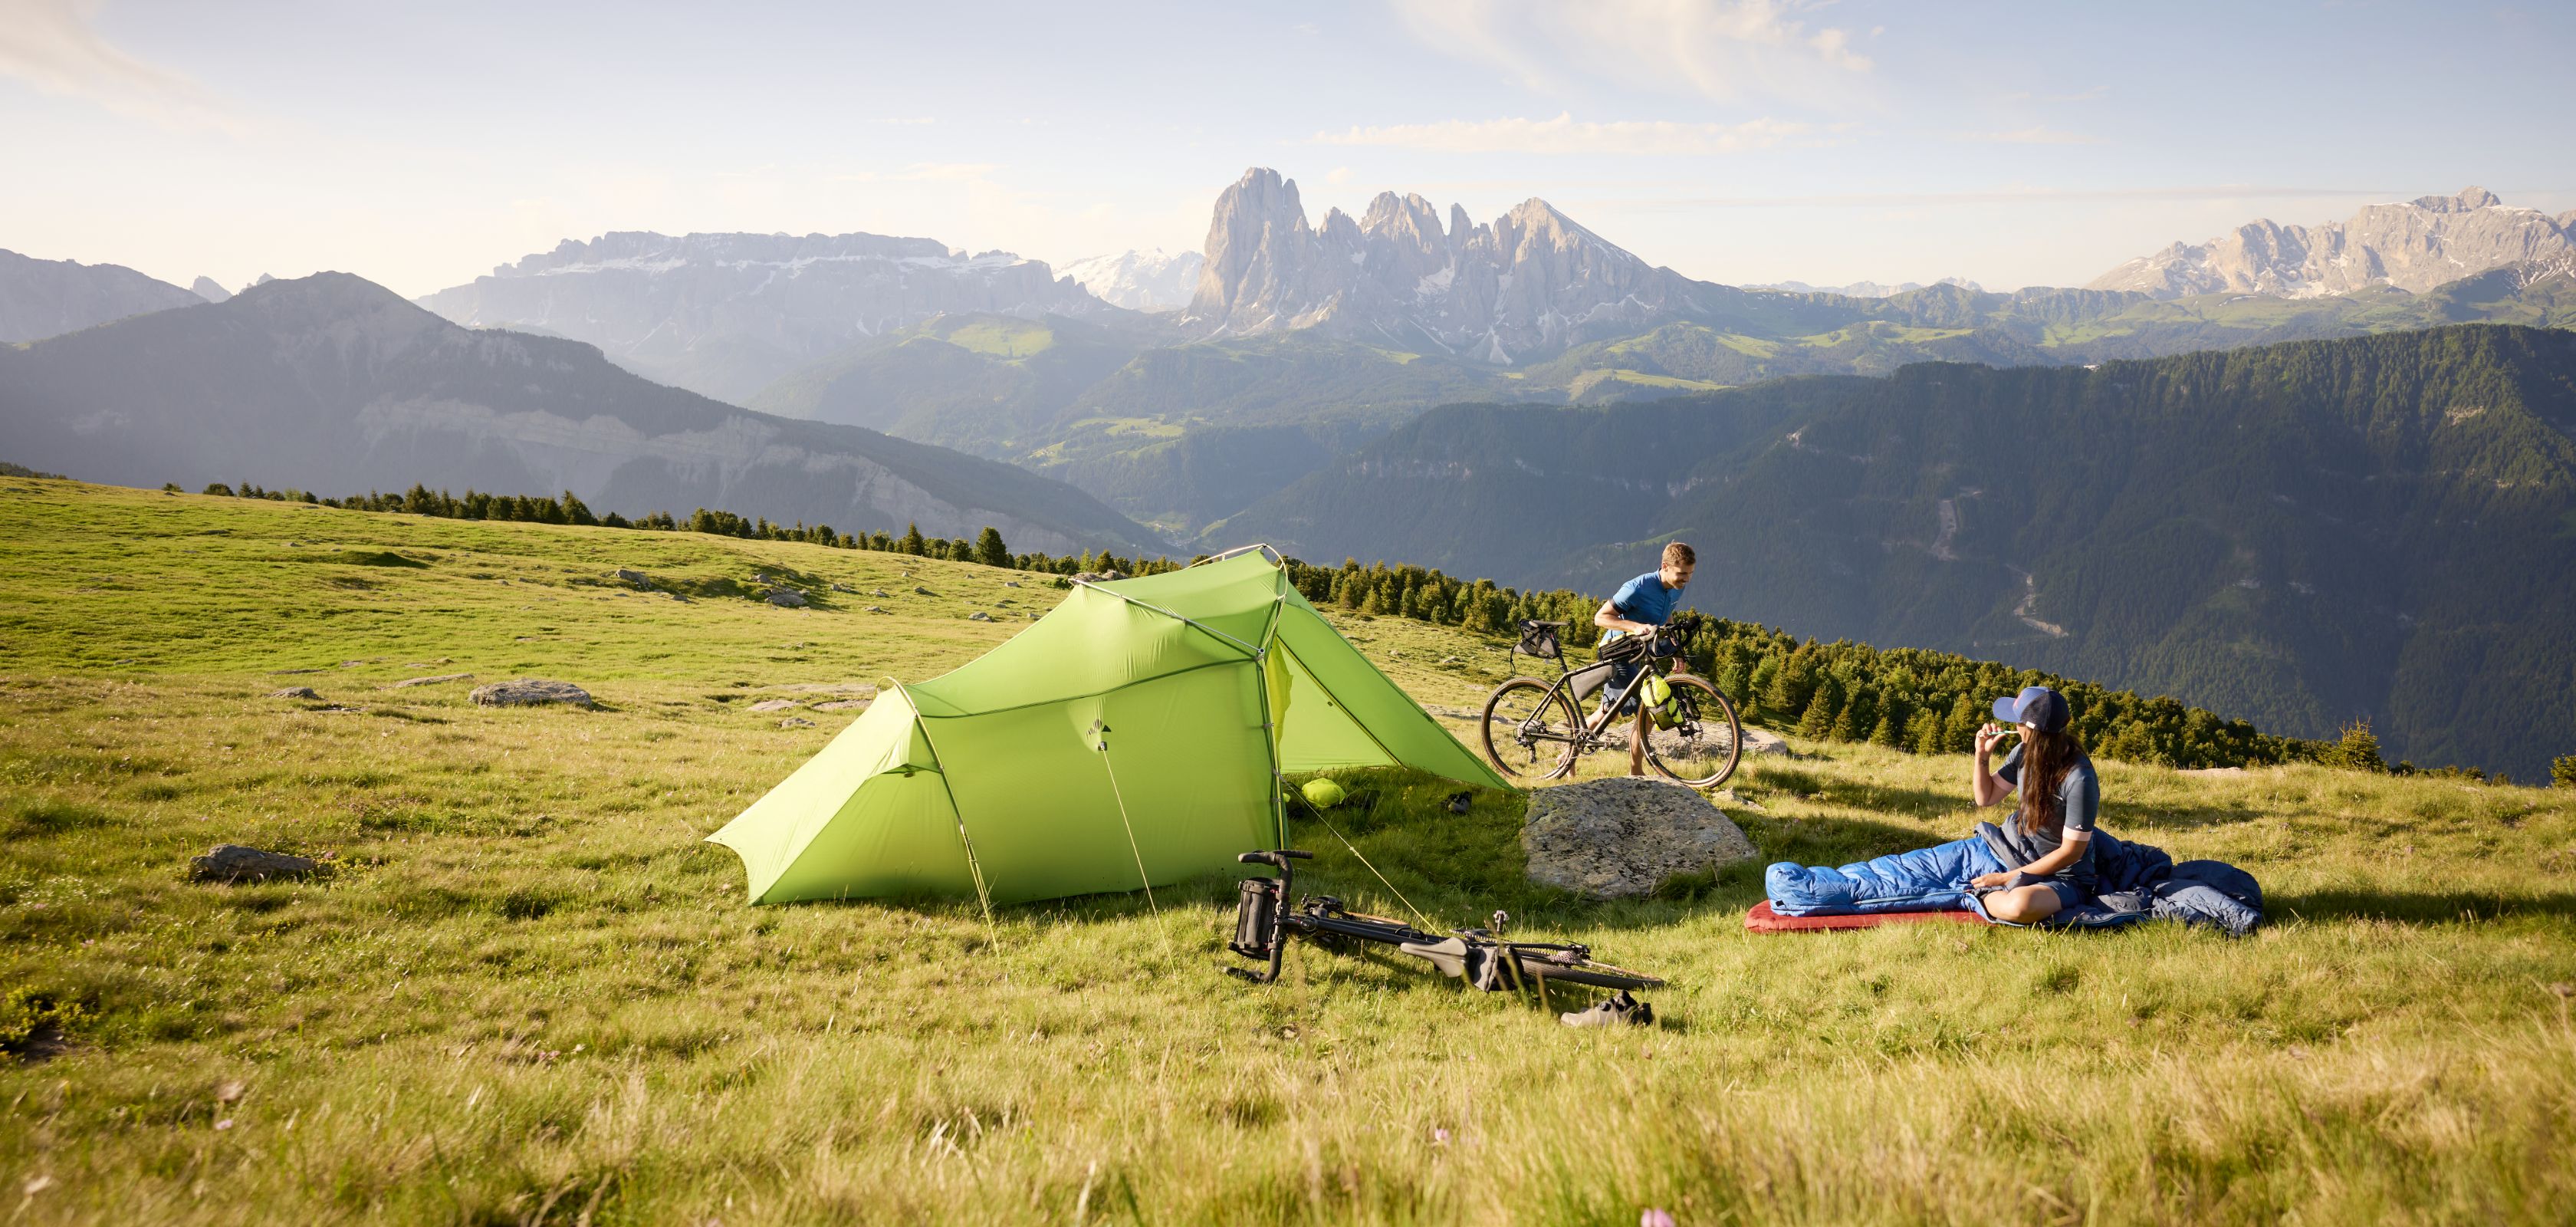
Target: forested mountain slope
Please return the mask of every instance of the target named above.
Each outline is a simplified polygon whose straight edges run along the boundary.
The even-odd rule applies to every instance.
[[[85,479],[147,485],[244,481],[340,494],[415,484],[527,491],[572,491],[601,510],[637,514],[712,506],[850,531],[902,531],[909,522],[938,537],[972,537],[988,523],[1025,547],[1061,553],[1093,548],[1159,551],[1154,535],[1077,490],[1024,469],[854,427],[768,417],[650,382],[609,363],[594,346],[562,339],[459,327],[353,275],[328,273],[256,286],[226,302],[158,312],[19,347],[0,347],[0,456]]]
[[[1886,379],[1800,378],[1704,396],[1585,411],[1496,406],[1441,408],[1224,524],[1226,539],[1265,539],[1308,558],[1393,557],[1513,582],[1602,588],[1646,567],[1661,539],[1691,540],[1703,559],[1692,597],[1704,609],[1820,634],[1961,651],[2182,698],[2297,736],[2325,736],[2343,720],[2370,716],[2396,755],[2539,773],[2576,723],[2576,334],[2514,327],[2468,326],[2069,368],[1909,367]]]

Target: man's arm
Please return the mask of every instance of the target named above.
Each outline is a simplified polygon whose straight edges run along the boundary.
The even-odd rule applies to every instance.
[[[1617,629],[1634,635],[1651,636],[1657,630],[1656,626],[1622,618],[1614,602],[1606,601],[1595,614],[1593,621],[1596,626],[1603,629]]]

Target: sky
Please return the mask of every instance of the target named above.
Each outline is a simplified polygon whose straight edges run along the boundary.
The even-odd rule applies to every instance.
[[[2576,209],[2575,5],[2335,2],[2113,4],[1747,0],[1361,0],[1284,5],[983,2],[979,5],[281,0],[0,0],[0,247],[35,257],[123,264],[181,285],[338,269],[420,296],[569,239],[615,230],[898,233],[1061,262],[1134,248],[1197,249],[1217,194],[1253,165],[1296,180],[1310,215],[1361,210],[1378,191],[1415,192],[1485,222],[1534,195],[1650,262],[1723,283],[1974,280],[1991,289],[2084,283],[2125,259],[2263,217],[2302,224],[2347,217],[2360,205],[2480,186],[2552,214]]]

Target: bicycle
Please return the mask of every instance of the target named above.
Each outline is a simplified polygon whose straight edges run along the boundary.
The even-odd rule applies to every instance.
[[[1259,972],[1229,965],[1227,973],[1262,985],[1277,981],[1289,937],[1299,937],[1338,953],[1349,953],[1362,943],[1389,946],[1430,963],[1443,974],[1485,991],[1532,988],[1542,993],[1550,982],[1624,991],[1662,986],[1661,978],[1593,961],[1585,945],[1511,941],[1502,936],[1510,916],[1497,910],[1484,928],[1453,929],[1448,937],[1439,936],[1392,919],[1350,912],[1340,898],[1311,895],[1290,908],[1293,878],[1292,860],[1311,860],[1311,852],[1284,850],[1241,853],[1239,863],[1271,865],[1280,876],[1247,878],[1240,883],[1235,935],[1227,949],[1267,966]]]
[[[1734,705],[1710,683],[1674,666],[1701,625],[1697,613],[1683,613],[1651,638],[1625,637],[1600,661],[1567,670],[1557,632],[1566,624],[1524,619],[1514,653],[1557,661],[1561,676],[1552,683],[1537,677],[1514,677],[1495,688],[1485,705],[1481,732],[1488,761],[1508,776],[1546,780],[1569,775],[1579,756],[1612,746],[1613,714],[1639,699],[1638,718],[1628,736],[1644,738],[1644,757],[1662,775],[1693,788],[1711,789],[1732,775],[1742,753],[1742,728]],[[1631,660],[1639,667],[1624,687],[1606,685],[1612,668]],[[1580,699],[1594,690],[1602,694],[1595,721],[1585,720]],[[1667,696],[1659,702],[1644,697],[1659,687]]]

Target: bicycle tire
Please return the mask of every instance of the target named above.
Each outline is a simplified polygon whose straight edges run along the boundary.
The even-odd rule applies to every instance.
[[[1561,689],[1534,677],[1520,677],[1503,682],[1489,696],[1481,715],[1480,738],[1489,762],[1506,776],[1544,780],[1557,778],[1571,769],[1581,734],[1582,716]],[[1537,743],[1523,740],[1518,732],[1553,709],[1563,741],[1552,762],[1541,763],[1546,757]],[[1515,694],[1529,696],[1525,714],[1516,715],[1499,709]],[[1507,746],[1522,759],[1522,766],[1515,767],[1505,753]],[[1499,745],[1496,736],[1498,719],[1504,734]]]
[[[1692,788],[1709,789],[1729,778],[1742,758],[1742,729],[1733,705],[1713,685],[1694,675],[1676,673],[1665,677],[1683,717],[1676,730],[1689,730],[1689,744],[1707,746],[1707,754],[1688,758],[1674,757],[1681,763],[1715,763],[1715,771],[1704,775],[1685,775],[1658,750],[1651,729],[1646,739],[1646,758],[1660,774]],[[1716,735],[1723,735],[1722,760],[1716,756],[1722,748],[1715,743]]]
[[[1516,954],[1516,962],[1524,975],[1546,983],[1569,983],[1614,990],[1635,990],[1661,987],[1665,982],[1657,977],[1587,960],[1583,963],[1570,966],[1556,963],[1537,955],[1521,952]]]

